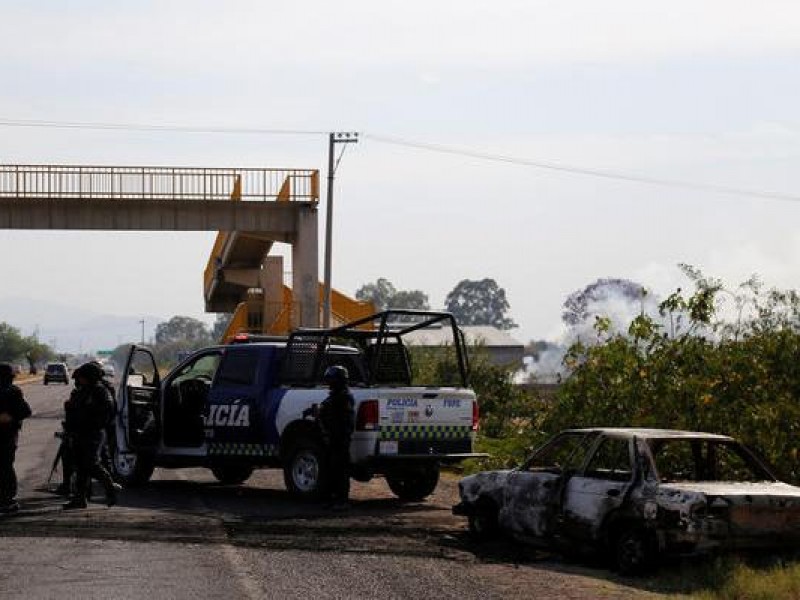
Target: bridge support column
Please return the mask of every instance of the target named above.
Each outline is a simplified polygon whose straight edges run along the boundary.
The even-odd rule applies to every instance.
[[[261,264],[261,288],[264,292],[264,304],[262,310],[263,320],[263,324],[261,333],[274,333],[271,329],[272,325],[277,319],[283,309],[283,256],[267,256]]]
[[[283,256],[266,256],[262,264],[261,275],[261,282],[260,286],[263,291],[263,318],[262,333],[272,334],[271,326],[277,319],[283,309]]]
[[[294,239],[292,245],[292,252],[293,290],[294,300],[298,305],[299,326],[304,327],[319,327],[319,302],[318,279],[319,275],[318,258],[318,237],[317,208],[308,206],[296,211],[297,218]]]

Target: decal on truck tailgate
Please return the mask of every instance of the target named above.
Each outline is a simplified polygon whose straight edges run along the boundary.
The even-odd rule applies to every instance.
[[[380,428],[380,440],[427,439],[454,439],[468,437],[472,430],[471,425],[433,425],[416,424],[412,425],[382,425]]]

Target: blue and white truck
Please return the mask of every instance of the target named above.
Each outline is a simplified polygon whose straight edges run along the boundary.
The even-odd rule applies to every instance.
[[[472,452],[478,424],[478,404],[468,384],[468,361],[463,335],[450,313],[405,310],[387,311],[334,329],[300,329],[283,339],[239,335],[234,343],[206,348],[193,353],[165,376],[160,376],[151,350],[133,345],[120,378],[116,432],[112,453],[115,476],[126,485],[146,483],[155,468],[207,467],[224,484],[243,484],[256,468],[282,468],[287,489],[301,498],[321,496],[328,484],[325,447],[316,424],[306,410],[325,399],[328,392],[321,378],[328,365],[346,366],[356,404],[356,423],[351,445],[351,477],[362,482],[382,474],[399,499],[419,501],[431,494],[437,485],[441,465],[483,455]],[[444,328],[452,332],[452,342],[439,348],[415,349],[405,342],[407,336],[429,328]],[[425,374],[437,376],[438,381],[425,381]]]

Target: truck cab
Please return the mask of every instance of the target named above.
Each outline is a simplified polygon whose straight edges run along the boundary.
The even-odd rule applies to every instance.
[[[405,500],[422,500],[435,490],[441,465],[473,457],[473,442],[478,423],[477,399],[468,384],[468,362],[462,334],[451,314],[426,311],[386,311],[334,329],[299,329],[286,338],[240,336],[230,345],[208,347],[193,353],[162,378],[151,350],[133,345],[120,380],[116,442],[113,454],[116,476],[126,484],[147,482],[155,467],[208,467],[222,483],[242,483],[258,468],[282,468],[287,489],[301,498],[323,495],[328,485],[326,450],[319,428],[307,410],[328,397],[321,378],[327,366],[338,365],[347,368],[356,405],[356,420],[350,449],[352,477],[363,482],[383,474],[394,494]],[[403,340],[408,333],[430,327],[446,327],[453,333],[453,343],[437,349],[409,347]]]

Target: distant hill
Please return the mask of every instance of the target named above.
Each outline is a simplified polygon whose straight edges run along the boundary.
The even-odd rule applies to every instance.
[[[102,314],[81,308],[47,301],[16,297],[0,298],[0,322],[4,321],[17,328],[25,335],[36,333],[41,341],[55,346],[58,351],[69,352],[88,352],[104,349],[111,349],[122,343],[141,341],[141,320],[145,319],[145,339],[149,340],[153,337],[156,325],[170,318],[150,315],[124,315]],[[209,316],[201,315],[188,315],[207,321]]]

